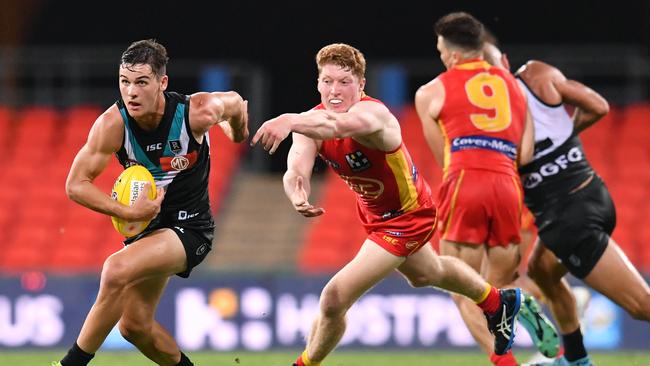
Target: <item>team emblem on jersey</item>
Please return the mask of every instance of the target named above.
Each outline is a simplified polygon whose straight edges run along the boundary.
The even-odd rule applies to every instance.
[[[379,180],[370,178],[362,177],[339,175],[353,191],[359,195],[364,199],[369,200],[373,200],[377,198],[383,194],[384,190],[384,184]]]
[[[180,140],[169,140],[168,142],[170,150],[175,154],[177,154],[181,152],[182,150],[182,148]]]
[[[369,169],[372,166],[369,160],[361,151],[357,151],[350,154],[345,154],[345,158],[352,171],[358,172]]]
[[[189,165],[190,163],[188,159],[184,156],[177,156],[172,159],[170,164],[172,168],[179,171],[182,170],[186,169]]]

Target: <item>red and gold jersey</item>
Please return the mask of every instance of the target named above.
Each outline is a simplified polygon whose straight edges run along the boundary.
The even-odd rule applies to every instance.
[[[323,140],[319,153],[324,160],[346,183],[356,194],[359,217],[364,225],[371,225],[386,221],[417,209],[425,205],[431,205],[432,200],[430,188],[420,175],[417,170],[404,143],[393,151],[383,151],[367,147],[351,138]],[[369,100],[381,103],[379,100],[365,96],[362,100]],[[314,109],[324,109],[321,104]]]
[[[517,152],[524,130],[526,114],[526,100],[514,77],[505,69],[494,67],[482,60],[475,59],[464,62],[443,73],[438,78],[445,88],[445,100],[439,115],[438,121],[445,139],[444,164],[444,175],[464,169],[479,169],[517,175],[515,163]]]

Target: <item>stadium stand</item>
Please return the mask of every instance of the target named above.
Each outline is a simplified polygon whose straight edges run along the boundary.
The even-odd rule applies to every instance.
[[[0,142],[5,148],[5,167],[0,171],[4,184],[0,194],[0,242],[3,250],[0,254],[0,271],[8,273],[37,269],[53,272],[82,272],[95,273],[100,270],[103,262],[110,254],[120,249],[122,237],[113,229],[108,217],[91,211],[69,200],[65,194],[65,182],[70,165],[80,147],[84,144],[91,126],[101,112],[100,108],[92,106],[79,106],[65,110],[43,107],[31,107],[18,110],[0,107]],[[213,208],[218,208],[231,176],[236,168],[243,147],[229,142],[223,133],[211,133],[211,146],[219,152],[212,156],[211,195]],[[104,192],[110,192],[113,182],[123,168],[113,158],[107,169],[95,182]]]
[[[0,172],[4,185],[0,193],[0,244],[0,272],[12,273],[38,269],[54,272],[97,273],[106,257],[120,248],[121,237],[112,227],[108,218],[71,202],[65,195],[64,186],[67,172],[74,156],[85,140],[91,125],[102,109],[92,106],[80,106],[63,110],[41,107],[15,109],[0,107],[0,142],[4,148],[5,164]],[[650,274],[650,247],[643,245],[650,240],[650,206],[645,203],[650,185],[650,129],[646,127],[650,104],[636,104],[623,108],[614,108],[605,119],[583,133],[586,154],[609,187],[617,205],[618,223],[614,236],[633,263]],[[319,189],[319,202],[328,212],[315,220],[288,221],[280,225],[266,245],[278,245],[276,252],[295,259],[297,269],[306,273],[324,273],[336,270],[353,257],[366,235],[358,222],[352,191],[328,170]],[[233,222],[218,218],[235,200],[224,200],[228,193],[246,146],[230,143],[221,132],[211,131],[210,144],[213,152],[210,182],[211,201],[218,221]],[[434,162],[422,137],[420,123],[414,110],[407,107],[401,113],[403,135],[414,161],[435,192],[440,181],[440,170]],[[107,193],[122,168],[113,159],[106,172],[96,182]],[[297,222],[310,224],[305,228],[304,239],[295,256],[285,253],[293,248],[280,243],[300,241],[300,236],[296,236]],[[259,185],[250,185],[252,190],[258,190],[251,204],[260,203],[269,182]],[[268,266],[283,265],[282,270],[291,270],[285,261],[267,262]],[[248,196],[247,185],[233,193]],[[219,258],[218,263],[229,263],[229,258]],[[283,236],[282,231],[293,231],[292,236]],[[255,180],[257,176],[249,174],[244,179]],[[258,243],[264,239],[263,235],[256,239]],[[293,214],[285,205],[282,209]],[[219,254],[230,255],[226,250]],[[265,248],[267,254],[274,250]]]

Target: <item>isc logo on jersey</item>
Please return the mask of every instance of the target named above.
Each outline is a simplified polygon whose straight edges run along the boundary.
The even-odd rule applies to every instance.
[[[149,199],[155,199],[156,195],[156,185],[153,177],[147,169],[140,165],[133,165],[122,172],[115,182],[111,194],[112,199],[116,200],[125,205],[132,205],[143,190],[146,182],[151,183],[151,188],[149,194]],[[148,225],[150,221],[127,221],[116,217],[112,217],[112,221],[113,225],[118,232],[126,237],[130,237],[141,233]]]

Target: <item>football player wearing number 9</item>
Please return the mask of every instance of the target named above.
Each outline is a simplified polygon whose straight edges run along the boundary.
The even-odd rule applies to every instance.
[[[430,82],[420,87],[415,96],[415,105],[423,126],[425,138],[438,163],[443,167],[443,181],[438,194],[440,242],[440,254],[458,257],[480,272],[484,256],[487,264],[482,273],[488,282],[500,288],[513,283],[519,262],[519,251],[522,190],[516,166],[532,159],[532,126],[527,114],[526,98],[513,76],[505,70],[491,66],[481,58],[485,31],[482,23],[469,14],[459,12],[446,15],[436,22],[437,46],[442,61],[447,70]],[[511,351],[502,356],[492,353],[492,337],[485,328],[483,317],[467,299],[454,295],[454,299],[468,328],[482,349],[490,355],[490,360],[496,365],[517,365]],[[549,325],[544,331],[556,333]]]
[[[241,142],[247,138],[247,103],[235,92],[202,92],[186,95],[166,91],[168,85],[166,48],[153,40],[142,40],[131,44],[122,55],[119,67],[119,87],[121,98],[98,117],[91,129],[87,141],[78,153],[71,167],[66,184],[66,192],[71,199],[93,210],[129,221],[153,220],[144,232],[125,240],[125,247],[108,258],[104,263],[97,298],[84,323],[76,342],[62,360],[53,365],[84,366],[89,362],[118,321],[120,333],[146,356],[159,365],[192,365],[169,334],[154,318],[156,307],[171,276],[188,277],[192,269],[202,261],[211,247],[214,225],[208,198],[209,152],[208,130],[218,124],[232,141]],[[119,203],[97,188],[92,182],[106,167],[114,153],[124,167],[134,164],[141,164],[151,172],[159,189],[153,201],[143,194],[130,206]]]

